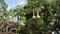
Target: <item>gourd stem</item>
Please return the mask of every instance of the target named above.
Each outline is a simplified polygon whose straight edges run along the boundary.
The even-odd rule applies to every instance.
[[[37,11],[37,16],[39,16],[39,11]]]

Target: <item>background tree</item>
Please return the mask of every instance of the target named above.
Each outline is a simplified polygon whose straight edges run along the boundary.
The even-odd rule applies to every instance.
[[[28,1],[28,4],[25,6],[23,7],[23,10],[26,14],[25,16],[26,16],[26,26],[25,26],[27,30],[27,32],[29,31],[30,33],[33,32],[37,34],[37,32],[39,32],[38,34],[45,32],[46,33],[47,32],[48,33],[49,30],[51,33],[52,31],[56,31],[59,34],[58,29],[59,29],[58,27],[60,26],[58,25],[59,24],[59,19],[57,18],[57,15],[60,15],[58,13],[60,13],[59,11],[59,2],[58,2],[59,0],[27,0]],[[36,32],[36,31],[38,31]],[[24,29],[24,28],[23,28]],[[24,30],[25,31],[25,30]],[[41,31],[41,32],[40,32]],[[33,34],[33,33],[32,34]]]

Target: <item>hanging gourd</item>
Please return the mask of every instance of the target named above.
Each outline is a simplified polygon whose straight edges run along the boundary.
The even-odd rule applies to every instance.
[[[33,17],[31,18],[37,18],[35,16],[34,9],[33,11]]]
[[[37,11],[37,16],[35,17],[40,18],[39,13],[39,11]]]
[[[38,8],[37,12],[37,16],[35,17],[40,18],[39,13],[40,10],[41,12],[41,8],[42,7]]]
[[[24,26],[26,25],[22,22],[21,25]]]
[[[25,26],[24,21],[22,19],[20,23],[21,26]]]

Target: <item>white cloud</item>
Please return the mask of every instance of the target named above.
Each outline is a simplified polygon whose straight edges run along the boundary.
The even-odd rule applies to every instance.
[[[26,5],[27,1],[26,3],[26,0],[18,0],[18,2],[14,5],[9,4],[7,10],[8,12],[10,9],[14,9],[17,5],[22,5],[22,6]]]
[[[11,8],[10,4],[7,9],[8,12]]]
[[[19,0],[17,4],[18,5],[24,5],[28,2],[25,0]]]

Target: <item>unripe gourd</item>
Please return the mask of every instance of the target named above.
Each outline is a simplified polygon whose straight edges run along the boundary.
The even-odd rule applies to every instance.
[[[39,11],[37,11],[37,16],[35,17],[40,18],[39,13]]]
[[[20,23],[21,26],[25,26],[24,21],[22,19]]]
[[[36,18],[34,13],[34,9],[33,11],[33,17],[31,18]]]

